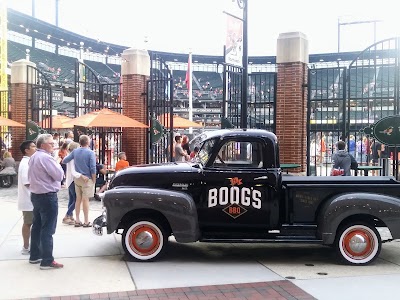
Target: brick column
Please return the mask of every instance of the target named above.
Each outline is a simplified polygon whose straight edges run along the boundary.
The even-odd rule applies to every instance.
[[[121,75],[122,77],[122,113],[127,116],[145,124],[147,124],[147,112],[146,85],[150,75],[150,57],[147,50],[140,50],[131,48],[124,51],[122,55]],[[124,128],[122,138],[122,148],[124,152],[126,152],[129,163],[133,165],[146,163],[146,153],[147,149],[146,145],[147,133],[147,129],[135,128]]]
[[[27,119],[31,119],[31,106],[32,102],[31,91],[31,84],[33,84],[34,76],[34,69],[30,69],[32,73],[28,75],[28,65],[36,68],[36,64],[25,59],[21,59],[11,64],[11,97],[12,115],[12,119],[20,123],[25,124]],[[12,154],[15,160],[19,162],[22,158],[22,154],[19,149],[20,144],[26,139],[26,129],[23,127],[12,127]],[[28,116],[27,115],[27,99],[29,95]]]
[[[302,172],[306,171],[307,123],[307,90],[306,86],[307,80],[307,65],[309,56],[308,49],[308,41],[305,35],[299,32],[290,32],[279,35],[277,43],[277,75],[276,124],[276,133],[280,147],[280,159],[281,163],[296,163],[301,164],[301,168],[293,170],[293,172]]]

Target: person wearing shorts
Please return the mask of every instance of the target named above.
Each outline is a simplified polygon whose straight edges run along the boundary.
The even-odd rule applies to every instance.
[[[89,148],[90,142],[89,136],[85,135],[81,135],[79,138],[79,143],[81,147],[74,150],[62,160],[64,164],[74,159],[75,171],[85,176],[83,176],[74,179],[76,196],[75,212],[76,216],[75,221],[75,227],[91,227],[92,225],[89,221],[89,198],[94,197],[94,190],[96,178],[96,162],[95,153]],[[81,205],[84,216],[84,223],[80,222],[80,217]]]
[[[23,142],[20,146],[20,150],[23,155],[23,157],[19,165],[18,172],[18,210],[22,211],[23,217],[22,233],[23,241],[23,246],[20,254],[26,255],[30,254],[30,238],[31,228],[33,221],[33,206],[31,200],[31,194],[29,188],[28,172],[29,166],[29,160],[32,155],[36,152],[36,144],[32,141],[28,140]]]

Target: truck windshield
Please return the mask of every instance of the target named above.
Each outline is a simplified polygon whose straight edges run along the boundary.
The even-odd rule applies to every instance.
[[[198,161],[204,166],[206,164],[212,153],[214,144],[215,144],[215,139],[212,139],[204,141],[197,156],[198,157]]]

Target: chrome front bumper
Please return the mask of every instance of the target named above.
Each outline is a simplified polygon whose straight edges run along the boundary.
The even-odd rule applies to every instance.
[[[103,214],[95,219],[93,222],[92,230],[93,234],[100,236],[103,235],[103,227],[106,227],[107,225],[106,213],[104,211]]]

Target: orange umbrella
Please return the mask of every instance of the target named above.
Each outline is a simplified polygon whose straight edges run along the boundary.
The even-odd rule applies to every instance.
[[[42,128],[50,128],[50,119],[52,122],[52,128],[55,129],[62,129],[70,128],[74,127],[68,124],[63,124],[66,122],[72,120],[71,118],[66,116],[60,115],[56,115],[51,118],[49,117],[40,122],[39,125]]]
[[[173,116],[173,128],[188,128],[192,127],[195,128],[199,128],[203,127],[202,125],[196,122],[191,121],[187,119],[177,116]],[[158,119],[162,124],[163,126],[168,127],[169,127],[170,123],[170,114],[163,114],[158,117]]]
[[[26,126],[22,124],[7,118],[0,116],[0,126],[4,126],[19,127],[24,127]]]
[[[143,128],[148,128],[149,126],[135,120],[126,116],[106,108],[100,110],[88,113],[79,117],[73,119],[64,123],[66,125],[72,125],[87,127],[120,127]]]

